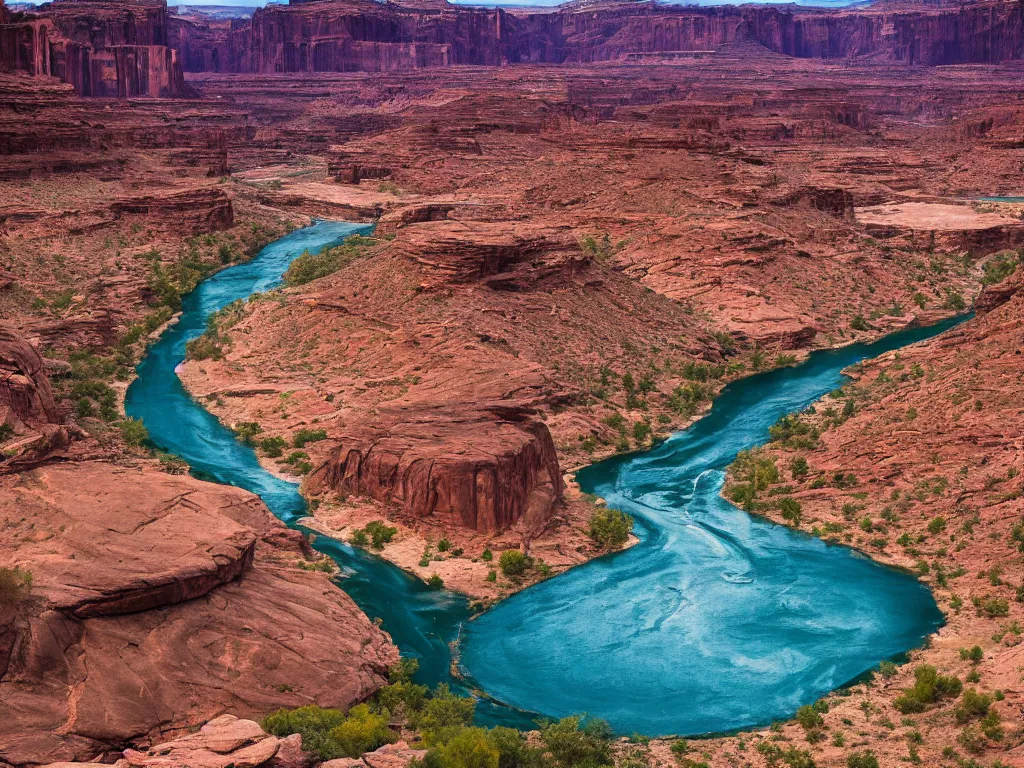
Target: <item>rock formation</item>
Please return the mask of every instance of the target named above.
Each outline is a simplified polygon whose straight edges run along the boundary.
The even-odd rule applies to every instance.
[[[123,468],[101,461],[49,466],[6,479],[0,487],[0,520],[13,535],[0,553],[0,564],[34,574],[32,591],[18,602],[0,607],[0,760],[15,764],[86,758],[129,741],[152,739],[227,712],[257,718],[278,707],[311,703],[345,707],[372,694],[397,656],[393,647],[342,591],[296,566],[310,554],[299,534],[286,531],[255,497],[245,492],[147,468]]]
[[[978,2],[963,7],[877,8],[842,10],[777,8],[761,6],[699,8],[651,3],[564,4],[553,11],[535,11],[524,8],[467,8],[437,2],[426,6],[396,2],[378,3],[367,0],[333,0],[326,2],[269,6],[255,11],[251,23],[193,18],[172,19],[174,41],[184,52],[187,71],[282,73],[286,72],[387,71],[461,65],[552,64],[655,60],[684,52],[707,52],[731,43],[747,41],[762,45],[769,51],[802,58],[835,59],[867,57],[929,66],[1016,60],[1024,56],[1024,12],[1013,4]]]
[[[529,409],[505,405],[448,415],[448,407],[420,408],[408,414],[379,413],[366,436],[340,436],[322,466],[310,477],[309,486],[311,493],[327,489],[374,498],[399,508],[404,514],[443,526],[462,526],[481,533],[497,533],[522,520],[528,527],[541,528],[552,515],[556,504],[562,497],[563,485],[555,449],[548,427]]]
[[[165,0],[141,0],[129,2],[114,0],[56,0],[36,12],[19,14],[0,23],[0,68],[19,70],[38,76],[55,76],[71,84],[79,95],[101,97],[181,97],[194,93],[185,83],[177,51],[168,46],[167,11]]]
[[[4,445],[0,460],[0,475],[26,469],[36,463],[44,460],[51,454],[68,446],[75,432],[64,423],[64,416],[54,399],[46,369],[46,362],[34,347],[9,327],[0,324],[0,444]]]

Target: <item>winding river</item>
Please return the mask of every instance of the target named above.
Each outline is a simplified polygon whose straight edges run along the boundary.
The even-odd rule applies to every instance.
[[[909,575],[876,564],[859,554],[750,516],[718,497],[725,467],[739,451],[765,441],[768,427],[783,413],[803,408],[843,382],[842,369],[857,361],[938,334],[958,321],[950,320],[931,327],[900,332],[874,343],[815,353],[801,365],[754,376],[728,385],[706,417],[649,452],[617,457],[586,468],[577,475],[582,486],[635,516],[640,543],[628,550],[595,560],[513,596],[471,622],[465,598],[434,589],[380,558],[320,535],[314,545],[340,564],[339,583],[370,617],[379,618],[403,653],[420,659],[420,681],[486,690],[477,710],[480,723],[529,727],[536,711],[552,717],[582,712],[606,718],[619,733],[698,734],[769,723],[919,644],[943,622],[929,590]],[[293,527],[307,511],[297,485],[275,477],[261,467],[254,453],[187,394],[175,373],[188,341],[204,332],[209,314],[236,300],[277,286],[292,257],[336,244],[368,226],[320,221],[269,244],[252,260],[217,273],[184,298],[181,317],[149,349],[126,396],[126,413],[145,422],[154,444],[187,460],[195,475],[257,492],[274,514]],[[464,680],[451,677],[450,643],[459,637]]]

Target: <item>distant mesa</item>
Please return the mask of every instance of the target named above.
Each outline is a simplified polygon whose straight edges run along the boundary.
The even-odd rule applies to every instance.
[[[1011,61],[1024,58],[1024,9],[1020,4],[988,3],[907,5],[887,4],[841,8],[759,5],[701,7],[620,0],[577,0],[554,7],[489,7],[451,4],[445,0],[300,0],[263,7],[182,5],[170,13],[163,0],[58,0],[32,9],[21,3],[0,12],[0,67],[61,78],[83,96],[180,98],[194,95],[182,72],[263,73],[398,71],[462,65],[499,66],[522,64],[683,63],[700,59],[729,44],[742,43],[760,46],[767,53],[814,59],[869,59],[927,66]]]

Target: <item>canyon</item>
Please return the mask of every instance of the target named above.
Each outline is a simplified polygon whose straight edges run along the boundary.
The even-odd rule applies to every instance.
[[[345,574],[307,539],[351,541],[378,520],[396,531],[375,553],[426,582],[434,577],[483,607],[607,552],[588,532],[602,501],[580,491],[574,471],[601,459],[651,449],[704,414],[725,385],[817,354],[976,310],[978,316],[939,337],[858,367],[844,398],[827,397],[801,420],[854,401],[853,416],[822,431],[814,448],[767,445],[783,476],[774,488],[803,506],[796,523],[770,502],[755,512],[915,572],[934,592],[948,622],[898,670],[830,696],[825,742],[795,723],[691,742],[712,766],[768,764],[776,735],[830,767],[868,748],[887,766],[919,754],[926,764],[945,765],[951,751],[1006,765],[1020,764],[1019,557],[1009,545],[1019,520],[1019,276],[1014,270],[1022,244],[1021,11],[1018,3],[879,4],[843,9],[754,6],[700,8],[643,3],[575,3],[540,9],[330,0],[270,6],[236,18],[168,10],[163,1],[59,0],[33,9],[0,7],[0,567],[14,579],[0,602],[0,765],[25,766],[95,758],[156,765],[196,748],[216,763],[289,764],[312,759],[247,720],[306,704],[347,709],[384,685],[401,647],[345,593]],[[302,486],[305,535],[279,522],[260,499],[147,442],[123,408],[137,365],[201,280],[240,265],[318,217],[374,226],[301,260],[283,286],[224,308],[177,371],[189,395],[255,449],[254,466]],[[979,672],[981,689],[1001,692],[1002,737],[979,736],[956,723],[952,700],[906,723],[891,705],[923,662],[962,676]],[[532,568],[520,578],[495,567],[506,549],[530,555]],[[411,753],[396,744],[359,764],[405,766]],[[679,765],[663,739],[646,752],[650,764]],[[787,476],[798,455],[812,468],[806,480]],[[984,651],[979,665],[958,654],[977,643]],[[991,599],[1007,601],[1006,616],[985,613]],[[855,488],[831,482],[837,472],[856,475]]]

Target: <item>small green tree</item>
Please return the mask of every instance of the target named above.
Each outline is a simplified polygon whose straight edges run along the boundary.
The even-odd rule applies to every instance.
[[[129,447],[137,448],[142,446],[149,441],[149,433],[142,421],[134,418],[128,418],[120,423],[119,428],[122,439]]]
[[[528,558],[522,551],[515,549],[512,549],[503,551],[499,558],[499,566],[503,574],[507,577],[511,578],[523,576],[528,568]]]
[[[634,524],[633,518],[621,510],[606,508],[595,510],[590,519],[589,536],[604,549],[609,551],[621,548],[628,540]]]

